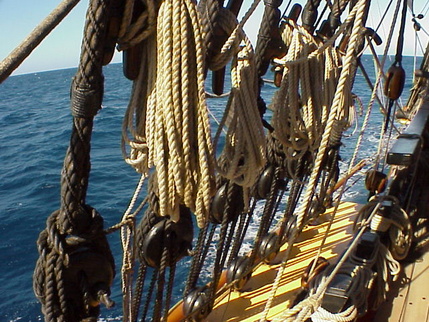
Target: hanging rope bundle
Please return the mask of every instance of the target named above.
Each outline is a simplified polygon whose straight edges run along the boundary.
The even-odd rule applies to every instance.
[[[315,62],[318,58],[311,60],[307,60],[300,64],[293,64],[285,67],[280,89],[276,93],[273,99],[272,106],[274,112],[272,124],[275,130],[273,134],[285,147],[292,148],[285,150],[288,158],[301,158],[306,151],[314,151],[317,147],[319,143],[320,137],[319,133],[322,122],[322,114],[326,116],[326,112],[322,112],[323,107],[321,94],[323,91],[323,72],[324,64]],[[284,61],[294,61],[303,57],[307,57],[309,53],[315,50],[317,44],[312,36],[303,28],[296,26],[293,33],[292,40],[287,39],[285,43],[290,43],[290,47]],[[291,35],[288,28],[284,28],[287,33],[287,37]]]
[[[288,238],[288,246],[281,265],[278,271],[260,322],[266,319],[287,263],[291,248],[303,226],[308,218],[308,214],[319,180],[321,165],[328,147],[328,143],[333,127],[334,122],[339,119],[339,115],[344,115],[343,109],[348,108],[347,100],[344,99],[344,93],[351,93],[351,86],[350,77],[354,77],[351,73],[351,62],[354,56],[354,50],[358,43],[358,37],[360,33],[360,29],[367,4],[365,0],[360,0],[355,6],[348,17],[343,26],[349,25],[350,21],[354,20],[354,26],[350,42],[336,88],[334,97],[326,119],[326,123],[322,122],[323,133],[319,139],[312,141],[319,143],[314,146],[315,158],[311,175],[304,194],[302,197],[303,201],[297,211],[294,228],[290,230]],[[311,146],[311,136],[302,131],[297,133],[303,133],[302,137],[297,137],[295,133],[288,135],[284,135],[280,140],[283,144],[292,143],[301,150]],[[330,46],[331,42],[329,39],[325,44],[310,52],[302,58],[296,58],[290,61],[285,60],[285,75],[289,68],[318,56]],[[286,124],[292,120],[297,113],[295,111],[300,111],[298,102],[299,96],[296,90],[293,94],[296,101],[290,104],[295,104],[295,108],[291,108],[291,114],[282,118]],[[291,53],[295,52],[292,41],[289,51]],[[302,119],[297,124],[304,128]],[[276,132],[281,125],[275,127]],[[286,82],[287,77],[281,81]],[[280,94],[274,98],[279,99]],[[306,102],[304,97],[302,105]],[[305,30],[301,33],[304,37]],[[325,114],[320,110],[321,115]],[[275,116],[276,121],[279,116]],[[297,142],[302,144],[297,145]]]
[[[207,110],[205,101],[204,78],[204,52],[202,44],[203,36],[195,4],[188,0],[164,0],[159,8],[156,32],[145,41],[145,56],[138,78],[135,82],[132,97],[125,120],[124,141],[131,141],[132,150],[128,158],[140,172],[147,173],[152,166],[156,168],[159,202],[159,215],[164,216],[169,215],[173,221],[179,221],[179,205],[183,204],[190,208],[196,215],[199,227],[203,226],[207,217],[214,186],[214,161]],[[129,140],[126,133],[127,128],[136,139]],[[133,126],[133,117],[137,120]]]
[[[215,148],[217,145],[221,132],[226,125],[227,131],[225,140],[225,144],[218,161],[218,171],[220,175],[243,187],[249,187],[253,186],[257,179],[260,172],[265,164],[265,138],[261,119],[259,113],[256,100],[257,90],[256,71],[254,65],[254,57],[251,44],[245,36],[244,43],[237,55],[233,60],[231,68],[232,88],[231,92],[225,112],[215,138]]]

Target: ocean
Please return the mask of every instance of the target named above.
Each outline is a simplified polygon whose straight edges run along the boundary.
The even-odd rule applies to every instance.
[[[39,232],[46,227],[46,218],[60,206],[60,175],[64,156],[69,143],[72,120],[69,107],[70,82],[76,71],[75,68],[15,76],[11,77],[0,85],[0,284],[0,321],[42,321],[43,317],[32,289],[32,276],[35,264],[38,257],[36,242]],[[128,101],[132,83],[123,77],[121,64],[112,64],[104,67],[105,83],[105,91],[102,110],[96,115],[91,145],[91,161],[92,165],[87,199],[87,203],[97,209],[104,218],[106,228],[118,222],[127,206],[139,178],[138,174],[123,161],[120,145],[122,120]],[[117,274],[113,286],[112,298],[117,304],[112,310],[102,308],[101,319],[106,321],[121,320],[120,268],[121,260],[121,248],[118,233],[109,235],[110,245],[115,257]],[[376,144],[381,120],[377,107],[374,114],[378,114],[368,130],[369,136],[365,149],[368,155],[372,154]],[[412,78],[413,57],[405,57],[403,63],[407,73],[406,87],[402,99],[406,102]],[[362,77],[358,77],[353,90],[364,102],[368,101],[370,93]],[[213,114],[220,118],[226,99],[208,101]],[[357,197],[360,202],[364,202],[366,193],[362,187],[348,193],[350,197]],[[368,55],[361,58],[372,78],[374,76],[372,61]],[[263,94],[266,98],[270,97],[275,89],[274,85],[266,83]],[[179,281],[186,276],[186,271],[180,271]],[[351,148],[351,144],[345,143],[344,148]],[[344,163],[350,154],[343,156]]]

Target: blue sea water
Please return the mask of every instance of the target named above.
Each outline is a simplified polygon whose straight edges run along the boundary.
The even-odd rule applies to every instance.
[[[36,242],[39,232],[45,228],[47,217],[60,206],[60,176],[64,155],[69,143],[72,119],[69,108],[69,97],[71,78],[75,75],[76,69],[67,69],[9,77],[0,87],[0,321],[38,321],[43,320],[38,303],[32,291],[32,276],[36,260],[38,256]],[[121,124],[130,94],[131,82],[123,77],[121,64],[112,64],[104,68],[105,80],[105,94],[103,102],[103,109],[96,115],[91,146],[91,157],[92,167],[87,202],[101,213],[105,220],[106,227],[118,222],[129,201],[139,178],[136,172],[123,161],[120,148]],[[102,309],[101,317],[105,320],[120,320],[121,310],[120,280],[118,273],[113,286],[113,299],[117,302],[117,306],[111,310]],[[121,249],[118,234],[109,236],[109,241],[116,260],[117,271],[120,271]],[[364,81],[360,77],[355,84],[355,92],[365,100],[370,93]],[[212,110],[219,118],[225,100],[213,102]],[[274,85],[268,84],[264,88],[264,95],[269,98],[275,89]],[[411,57],[405,57],[404,67],[409,71],[413,62]],[[375,141],[378,134],[378,124],[374,124],[372,136]],[[370,66],[370,58],[363,56],[364,65]],[[407,84],[411,82],[411,73],[407,72]],[[403,91],[406,98],[410,86]],[[187,275],[182,271],[179,278],[183,278]],[[369,143],[368,149],[375,146]],[[370,73],[374,68],[367,68]]]

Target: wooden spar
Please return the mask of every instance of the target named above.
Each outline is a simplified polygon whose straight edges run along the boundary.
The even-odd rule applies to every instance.
[[[78,4],[79,0],[67,0],[62,2],[37,26],[33,30],[22,43],[15,48],[4,60],[0,62],[0,83],[2,83],[31,53],[44,39],[67,15],[74,7]]]

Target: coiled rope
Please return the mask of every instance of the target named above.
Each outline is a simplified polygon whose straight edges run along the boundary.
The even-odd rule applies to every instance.
[[[358,42],[358,37],[360,34],[362,22],[367,4],[365,0],[360,0],[355,6],[344,24],[348,24],[354,17],[354,26],[345,58],[343,62],[343,66],[336,90],[327,122],[320,142],[320,146],[318,150],[311,175],[303,197],[303,202],[297,212],[297,220],[296,227],[291,234],[286,253],[273,284],[269,298],[266,303],[264,311],[262,315],[261,322],[266,320],[270,308],[285,268],[291,247],[298,233],[302,229],[310,204],[311,197],[314,194],[318,179],[319,170],[326,151],[328,142],[334,122],[342,112],[344,100],[344,93],[350,92],[351,83],[348,79],[354,75],[350,75],[350,69],[352,64],[352,60],[355,56],[355,48]],[[292,62],[297,64],[303,57]],[[319,49],[313,52],[318,52]],[[310,54],[308,59],[313,54]]]
[[[355,226],[359,228],[359,223],[363,218],[367,218],[377,203],[384,201],[391,202],[391,206],[387,206],[388,216],[385,216],[381,213],[377,213],[371,221],[371,230],[382,232],[387,232],[390,242],[388,247],[394,259],[398,260],[402,260],[406,257],[411,246],[413,234],[411,223],[408,215],[401,207],[398,199],[393,196],[379,196],[377,197],[373,197],[361,210],[356,220]]]
[[[151,35],[145,43],[146,56],[137,80],[134,85],[132,97],[124,123],[124,142],[131,142],[131,153],[126,157],[140,173],[148,173],[150,167],[156,167],[159,199],[159,216],[170,216],[173,221],[179,221],[179,204],[184,204],[196,214],[198,226],[203,228],[207,217],[214,186],[214,159],[204,89],[204,50],[202,44],[203,36],[200,24],[200,19],[194,3],[188,0],[171,0],[162,2],[158,14],[156,34]],[[131,129],[133,140],[128,139],[126,131]],[[132,129],[133,119],[138,113],[139,118]]]
[[[290,159],[295,158],[300,158],[307,151],[315,151],[319,144],[320,136],[318,132],[322,124],[322,115],[328,115],[322,110],[327,108],[327,105],[322,106],[323,76],[324,63],[318,56],[314,59],[304,61],[300,64],[296,64],[288,66],[284,69],[283,77],[280,89],[276,93],[270,108],[274,110],[273,121],[272,123],[275,130],[272,134],[286,147],[291,148],[290,150],[286,149],[286,152],[293,151],[293,154],[287,153],[286,157]],[[284,60],[293,61],[305,57],[316,48],[316,43],[312,36],[303,28],[295,25],[288,53]],[[315,83],[310,85],[310,79]],[[291,35],[288,31],[285,36]],[[286,42],[290,42],[285,38]]]
[[[241,186],[250,188],[256,181],[260,172],[265,164],[265,137],[256,99],[257,91],[256,70],[254,66],[254,57],[252,47],[246,36],[244,39],[244,45],[232,62],[232,89],[224,115],[216,134],[213,146],[217,147],[222,129],[226,126],[227,130],[224,147],[219,158],[217,170],[219,174],[224,177]]]
[[[156,21],[157,17],[156,12],[157,6],[155,1],[151,0],[143,0],[142,2],[145,8],[135,20],[133,14],[136,10],[135,8],[139,5],[133,0],[125,0],[124,11],[118,35],[118,50],[125,50],[140,43],[153,33],[156,27]]]

